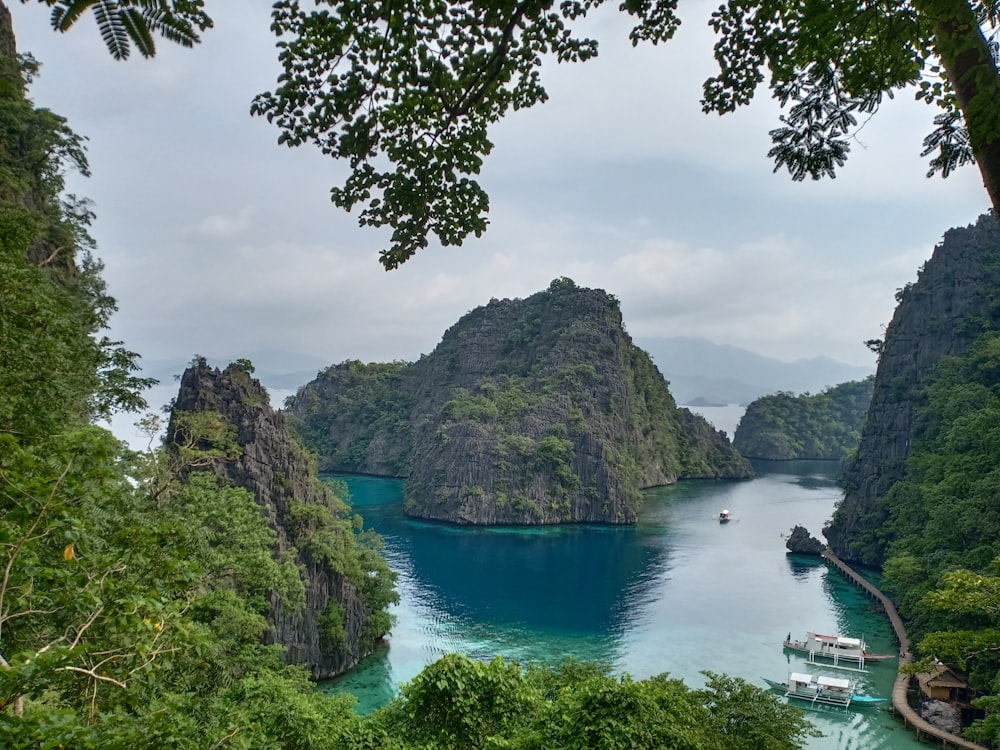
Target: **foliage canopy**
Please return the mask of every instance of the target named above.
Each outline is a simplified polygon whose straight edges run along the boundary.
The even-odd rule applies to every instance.
[[[379,257],[386,269],[395,269],[434,239],[451,246],[485,232],[490,199],[476,177],[493,148],[488,129],[511,111],[544,102],[548,97],[539,75],[546,56],[560,62],[582,62],[597,56],[598,41],[575,33],[572,26],[606,2],[602,0],[511,0],[499,3],[474,0],[412,0],[378,4],[363,0],[317,0],[311,9],[298,0],[278,0],[271,11],[283,71],[274,90],[256,96],[250,112],[266,117],[280,129],[279,143],[294,146],[310,143],[350,166],[347,178],[330,192],[334,203],[348,212],[357,208],[360,225],[391,228],[389,244]],[[995,210],[1000,210],[1000,76],[994,63],[994,36],[1000,11],[998,0],[856,0],[819,3],[812,0],[726,0],[710,15],[709,24],[719,37],[713,51],[720,70],[703,84],[703,111],[724,114],[749,103],[765,86],[784,109],[778,126],[770,131],[775,170],[786,168],[793,179],[832,177],[847,160],[853,135],[898,91],[913,87],[916,97],[939,108],[921,155],[931,157],[928,175],[947,175],[961,165],[977,162]],[[133,44],[145,57],[155,54],[154,35],[190,47],[212,23],[201,0],[38,0],[52,8],[52,27],[65,32],[87,11],[92,11],[109,52],[118,59],[126,59]],[[618,7],[636,21],[628,36],[633,45],[669,41],[680,25],[677,0],[626,0]]]
[[[488,196],[476,178],[493,147],[487,130],[511,110],[529,107],[548,99],[539,74],[547,55],[561,62],[585,61],[597,55],[598,41],[576,35],[570,26],[604,3],[600,0],[487,3],[452,0],[370,3],[363,0],[324,0],[310,11],[296,0],[283,0],[274,6],[273,22],[284,70],[274,91],[258,95],[251,110],[280,127],[279,142],[292,146],[311,142],[332,157],[345,160],[352,170],[342,186],[332,189],[333,202],[348,211],[360,206],[359,224],[391,228],[390,245],[379,258],[387,269],[394,269],[428,244],[431,234],[444,245],[454,245],[487,229]],[[833,176],[848,156],[851,138],[861,124],[900,89],[915,86],[917,97],[941,108],[923,155],[933,154],[929,172],[947,174],[962,164],[977,160],[994,206],[1000,207],[1000,81],[983,28],[994,29],[999,9],[995,0],[912,0],[905,2],[815,2],[811,0],[728,0],[713,13],[709,22],[719,37],[714,49],[720,72],[705,82],[702,104],[706,112],[726,113],[749,103],[765,83],[784,110],[779,126],[771,131],[775,169],[786,168],[794,180]],[[636,20],[629,36],[633,44],[668,41],[680,25],[676,0],[628,0],[619,6]]]
[[[874,375],[864,380],[845,383],[831,387],[818,394],[805,394],[795,396],[790,393],[779,393],[759,398],[752,402],[741,419],[735,434],[733,444],[744,456],[774,460],[817,459],[842,460],[849,452],[857,449],[866,414],[872,398]]]

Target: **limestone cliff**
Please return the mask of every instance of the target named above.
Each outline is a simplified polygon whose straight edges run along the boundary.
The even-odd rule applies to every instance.
[[[902,478],[916,426],[914,417],[923,401],[925,384],[935,364],[944,356],[964,354],[979,334],[1000,324],[1000,307],[996,304],[1000,287],[1000,225],[991,213],[981,217],[975,225],[949,230],[918,276],[918,280],[897,292],[898,306],[887,329],[878,364],[872,398],[856,456],[846,465],[846,495],[824,532],[830,547],[843,560],[878,566],[884,561],[886,550],[878,542],[863,542],[863,537],[878,538],[870,533],[884,524],[889,511],[877,502],[895,482]]]
[[[288,430],[282,413],[271,408],[266,390],[251,375],[245,363],[232,364],[223,371],[210,367],[201,359],[183,373],[167,436],[168,446],[177,443],[178,414],[210,412],[232,427],[241,453],[235,460],[213,459],[210,468],[234,484],[252,492],[277,536],[276,556],[292,555],[301,571],[306,589],[306,607],[289,612],[278,597],[272,596],[268,642],[283,644],[288,662],[308,666],[315,680],[335,676],[355,665],[384,634],[388,620],[383,603],[365,595],[369,577],[391,577],[387,566],[359,548],[349,522],[341,523],[327,511],[346,508],[317,479],[315,463]],[[333,614],[337,639],[327,637]],[[333,536],[335,544],[318,543]],[[335,546],[336,556],[329,551]]]
[[[573,522],[634,523],[643,488],[691,477],[747,478],[753,474],[749,463],[733,450],[727,438],[698,416],[677,407],[660,372],[624,331],[618,301],[601,290],[579,288],[567,278],[524,300],[495,300],[470,312],[447,331],[434,351],[413,364],[371,365],[349,362],[328,369],[289,400],[289,413],[308,444],[318,452],[322,469],[406,477],[406,512],[414,516],[465,524],[547,524]]]

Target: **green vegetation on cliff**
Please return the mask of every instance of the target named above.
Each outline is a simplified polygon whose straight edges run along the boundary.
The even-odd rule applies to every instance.
[[[938,659],[969,675],[970,687],[990,695],[977,702],[989,714],[965,734],[970,738],[996,743],[1000,738],[997,710],[1000,706],[1000,624],[997,592],[1000,588],[1000,505],[997,501],[1000,409],[1000,229],[994,216],[983,215],[975,225],[949,230],[915,281],[896,292],[898,305],[881,346],[873,394],[859,448],[848,463],[845,497],[824,532],[832,548],[842,557],[883,567],[883,586],[892,594],[907,625],[917,656],[930,661]]]
[[[271,527],[277,532],[271,554],[294,563],[301,572],[305,594],[301,602],[282,601],[268,611],[269,640],[291,647],[287,655],[292,662],[306,666],[315,679],[333,677],[358,663],[388,633],[392,620],[385,608],[398,600],[393,587],[395,575],[381,556],[382,542],[347,505],[347,486],[342,482],[319,482],[315,460],[286,427],[282,414],[271,409],[265,388],[252,376],[253,366],[243,359],[220,371],[198,357],[181,378],[166,438],[169,448],[182,458],[193,450],[198,457],[197,468],[225,478],[230,483],[250,491]]]
[[[268,618],[276,602],[294,610],[307,596],[302,567],[291,555],[273,554],[284,530],[263,513],[260,498],[218,470],[247,461],[274,470],[267,454],[247,455],[262,443],[245,440],[244,431],[265,427],[252,408],[241,422],[208,408],[173,414],[172,447],[133,452],[89,420],[112,409],[140,407],[142,379],[134,378],[135,356],[100,335],[115,302],[104,293],[98,264],[86,261],[85,213],[62,195],[60,156],[72,143],[61,119],[31,107],[22,95],[6,9],[0,1],[0,140],[0,553],[0,745],[14,749],[122,750],[139,747],[202,750],[206,748],[391,749],[462,747],[465,739],[506,748],[579,748],[581,736],[593,747],[742,748],[798,748],[810,730],[800,715],[760,688],[713,675],[704,690],[692,691],[665,677],[637,681],[609,677],[593,666],[571,664],[560,670],[519,670],[501,662],[484,665],[450,656],[423,672],[396,703],[367,719],[355,716],[350,696],[328,697],[315,690],[304,669],[285,664],[283,648],[271,642]],[[387,595],[374,571],[377,546],[333,489],[322,506],[289,502],[285,510],[297,544],[343,568],[344,576],[375,597]],[[333,648],[343,644],[346,612],[334,603],[322,613],[320,638]],[[226,369],[251,408],[267,401],[249,386],[250,363],[240,362]],[[540,448],[545,459],[558,461],[565,444],[553,439]],[[296,483],[288,473],[278,469],[267,478],[274,489]],[[75,3],[74,8],[108,10],[102,4]],[[145,420],[150,436],[157,433],[155,420]]]
[[[849,382],[829,388],[819,394],[795,396],[789,393],[779,393],[757,399],[749,405],[737,428],[733,441],[734,447],[747,457],[775,460],[808,459],[842,459],[857,448],[873,389],[874,375],[862,381]]]
[[[117,410],[144,407],[140,389],[148,382],[134,375],[137,356],[102,335],[116,304],[105,290],[86,229],[91,216],[87,203],[63,194],[65,168],[75,165],[85,171],[81,142],[59,117],[27,101],[5,8],[0,4],[0,365],[0,667],[0,746],[12,748],[66,747],[82,750],[135,747],[306,747],[352,716],[349,699],[329,700],[316,693],[305,669],[286,664],[287,650],[274,642],[270,619],[277,604],[292,616],[306,605],[309,571],[290,554],[275,554],[281,532],[263,512],[257,496],[207,468],[242,458],[239,431],[217,413],[177,414],[174,444],[135,453],[90,421]],[[386,599],[376,543],[331,492],[327,508],[310,508],[313,518],[299,539],[357,583],[367,603]],[[378,639],[388,626],[384,600],[365,637]],[[145,420],[151,436],[157,432],[155,419]]]
[[[1000,454],[1000,332],[985,333],[965,356],[941,358],[926,389],[926,401],[918,410],[915,444],[904,476],[881,501],[889,520],[862,535],[858,543],[887,548],[883,580],[896,597],[921,656],[941,660],[969,673],[972,688],[988,693],[1000,692],[1000,559],[1000,470],[997,459]],[[971,732],[969,737],[996,742],[1000,739],[1000,724],[992,717]],[[1000,706],[1000,698],[989,698],[981,705],[993,712]]]
[[[888,521],[889,505],[883,500],[894,484],[905,477],[908,458],[919,441],[916,431],[922,420],[917,412],[926,401],[926,391],[936,365],[942,357],[964,356],[983,332],[1000,329],[1000,223],[993,214],[983,214],[974,225],[949,229],[926,263],[919,269],[915,283],[909,283],[896,291],[897,307],[882,342],[874,342],[880,353],[871,402],[857,451],[844,466],[845,496],[824,532],[830,545],[840,558],[879,567],[887,560],[887,543],[878,530]]]
[[[471,524],[634,523],[643,488],[695,477],[749,478],[753,470],[723,436],[700,417],[676,406],[667,384],[647,354],[635,346],[623,329],[618,301],[601,290],[585,289],[566,278],[553,281],[548,289],[522,300],[495,300],[466,314],[446,332],[436,349],[413,364],[366,365],[351,361],[327,369],[286,402],[290,418],[326,471],[349,471],[406,477],[406,512],[421,517]]]

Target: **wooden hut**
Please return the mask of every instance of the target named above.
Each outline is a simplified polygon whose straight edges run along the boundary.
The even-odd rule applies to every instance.
[[[930,672],[920,673],[916,676],[921,693],[926,700],[941,700],[957,706],[967,705],[970,698],[968,685],[963,675],[938,661]]]

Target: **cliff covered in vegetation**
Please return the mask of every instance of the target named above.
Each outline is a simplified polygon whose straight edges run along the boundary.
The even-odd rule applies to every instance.
[[[746,457],[773,460],[812,459],[840,460],[857,448],[873,388],[874,376],[864,380],[846,383],[829,388],[816,395],[805,394],[798,396],[788,393],[778,393],[757,399],[749,405],[736,430],[733,445]]]
[[[897,291],[898,304],[881,345],[872,398],[856,456],[849,462],[846,471],[846,495],[824,533],[832,549],[843,559],[873,565],[881,565],[887,555],[887,541],[881,530],[890,517],[890,509],[880,500],[903,477],[916,435],[918,410],[926,401],[926,385],[941,357],[963,355],[980,335],[999,326],[1000,312],[1000,226],[992,213],[982,216],[975,225],[949,230],[919,273],[917,281]]]
[[[201,460],[194,462],[198,470],[208,469],[252,493],[276,536],[274,557],[293,560],[302,577],[304,600],[294,606],[273,592],[270,597],[268,642],[282,644],[287,661],[307,667],[316,679],[336,676],[358,663],[388,631],[391,623],[386,607],[397,598],[393,590],[394,575],[380,554],[381,541],[373,532],[360,530],[360,521],[341,498],[346,496],[346,487],[339,487],[341,497],[318,481],[315,462],[286,428],[283,414],[272,410],[266,390],[251,376],[252,368],[247,362],[234,363],[221,372],[200,359],[183,373],[167,436],[167,445],[178,452],[200,449]]]
[[[860,448],[850,465],[848,493],[824,533],[839,554],[882,567],[882,586],[895,600],[924,671],[943,663],[966,676],[982,718],[963,731],[964,738],[994,746],[1000,737],[1000,694],[1000,617],[1000,509],[997,462],[1000,448],[1000,228],[993,215],[985,215],[975,226],[949,231],[915,284],[899,291],[897,311],[887,331],[876,377],[874,393]]]
[[[624,331],[618,301],[603,291],[579,287],[563,278],[525,300],[495,300],[468,313],[446,332],[436,350],[412,364],[371,365],[349,362],[329,368],[287,402],[288,412],[309,446],[318,452],[322,470],[370,473],[406,477],[406,512],[414,516],[466,524],[633,523],[641,500],[641,489],[687,478],[748,478],[753,471],[724,436],[700,417],[677,407],[661,374]]]
[[[365,548],[345,556],[359,527],[333,495],[321,493],[301,469],[305,464],[243,362],[221,373],[198,367],[185,378],[180,400],[194,411],[174,412],[171,445],[158,445],[159,421],[153,414],[141,420],[151,439],[148,451],[133,451],[94,422],[119,409],[144,409],[136,356],[102,335],[116,304],[105,289],[86,229],[90,209],[62,191],[68,161],[83,165],[82,142],[57,115],[26,100],[20,64],[37,73],[33,59],[16,57],[9,11],[0,0],[0,343],[0,556],[6,563],[0,586],[0,745],[6,748],[265,748],[458,747],[575,747],[584,735],[596,746],[620,740],[620,706],[638,701],[655,709],[629,718],[629,733],[667,747],[676,735],[703,747],[758,741],[764,734],[786,744],[808,735],[808,724],[774,696],[741,680],[714,676],[697,692],[666,678],[620,679],[572,662],[559,671],[451,658],[425,669],[392,707],[364,718],[356,715],[353,696],[319,692],[304,668],[284,663],[284,646],[264,641],[284,631],[311,643],[307,619],[317,620],[318,639],[337,640],[360,621],[355,603],[379,613],[371,587],[386,582]],[[339,629],[339,610],[327,606],[349,583],[357,591]],[[717,717],[754,705],[754,720],[735,730]],[[385,623],[374,615],[360,625],[362,642]]]

